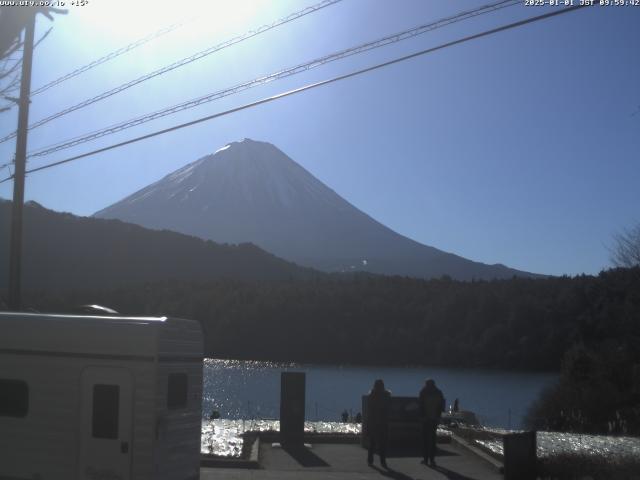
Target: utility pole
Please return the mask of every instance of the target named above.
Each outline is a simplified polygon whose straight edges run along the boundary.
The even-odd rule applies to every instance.
[[[9,308],[15,311],[21,310],[21,267],[24,191],[29,108],[30,100],[31,74],[34,43],[35,19],[37,11],[33,9],[25,26],[19,106],[17,135],[16,140],[15,167],[10,245],[9,272]]]

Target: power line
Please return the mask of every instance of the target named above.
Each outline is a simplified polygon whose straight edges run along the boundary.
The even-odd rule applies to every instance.
[[[343,0],[323,0],[322,2],[293,13],[270,24],[262,26],[256,29],[206,49],[184,58],[150,73],[144,75],[65,109],[35,122],[29,126],[30,130],[38,127],[70,113],[110,97],[141,83],[203,58],[216,52],[229,47],[310,14],[327,7],[342,1]],[[14,132],[0,139],[0,144],[15,137],[16,133]]]
[[[173,31],[189,23],[194,19],[189,19],[185,21],[172,24],[157,31],[143,38],[131,43],[112,52],[70,72],[32,91],[30,95],[32,97],[49,89],[65,81],[75,77],[104,63],[128,52],[153,40]],[[36,46],[50,33],[51,27],[46,33],[36,44]],[[17,68],[20,64],[22,60],[20,58],[12,68]],[[11,105],[7,110],[11,109],[14,105]],[[6,72],[1,76],[6,76]]]
[[[14,64],[9,68],[5,68],[5,65],[9,63],[10,59],[7,58],[3,63],[3,65],[0,69],[0,80],[8,76],[12,73],[21,68],[22,64],[22,57],[10,61],[14,61]],[[34,49],[43,41],[44,41],[51,32],[54,27],[50,27],[34,44]]]
[[[306,91],[319,87],[367,73],[408,60],[456,45],[522,26],[590,6],[586,4],[569,7],[498,27],[452,41],[411,54],[342,75],[301,87],[221,112],[207,116],[121,142],[35,168],[26,171],[26,173],[32,173],[54,167],[140,141],[224,116]],[[10,176],[0,181],[2,184],[14,177]]]
[[[191,20],[175,23],[160,29],[138,40],[116,50],[68,73],[32,91],[31,96],[39,94],[63,82],[81,74],[128,52],[164,35],[169,33],[183,26],[191,21]]]
[[[308,62],[291,67],[194,99],[154,112],[109,126],[100,130],[79,136],[38,149],[30,154],[29,158],[45,156],[58,151],[66,149],[166,116],[189,109],[274,81],[289,77],[332,62],[411,38],[448,25],[514,5],[519,4],[521,0],[503,0],[487,5],[430,23],[387,36],[377,40],[369,42],[321,57]]]
[[[2,68],[10,62],[8,58],[0,69],[0,82],[2,82],[9,76],[13,75],[6,84],[0,88],[0,97],[5,100],[9,100],[10,103],[0,106],[0,113],[9,111],[18,104],[18,99],[8,94],[20,89],[21,75],[21,70],[24,53],[24,51],[22,57],[14,61],[15,63],[9,69]],[[52,26],[41,36],[39,40],[34,43],[34,49],[49,35],[52,30]]]

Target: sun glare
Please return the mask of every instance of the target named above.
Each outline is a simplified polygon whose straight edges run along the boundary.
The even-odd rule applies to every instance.
[[[205,32],[240,33],[242,29],[257,27],[263,16],[268,13],[273,5],[266,0],[231,1],[227,0],[192,0],[188,2],[173,2],[162,0],[91,0],[87,5],[70,10],[71,14],[81,16],[81,21],[93,29],[120,41],[131,41],[173,24],[186,22],[188,25],[176,32],[176,40],[180,41],[180,36],[192,37],[196,34]]]

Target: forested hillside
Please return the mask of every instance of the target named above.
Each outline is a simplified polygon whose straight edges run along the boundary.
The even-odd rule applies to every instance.
[[[65,290],[82,288],[98,290],[169,279],[206,281],[220,278],[262,280],[300,279],[316,275],[313,271],[280,259],[251,244],[224,245],[169,231],[155,231],[119,221],[82,217],[52,211],[30,201],[24,208],[22,276],[24,289]],[[8,260],[11,202],[0,200],[0,272],[8,272]],[[7,288],[8,275],[1,275],[0,288]]]
[[[542,370],[559,370],[563,354],[574,344],[596,349],[603,346],[623,352],[631,363],[640,363],[640,268],[612,270],[593,276],[465,282],[444,279],[428,281],[397,277],[379,277],[362,274],[325,276],[312,279],[263,282],[232,281],[192,282],[168,281],[93,293],[70,292],[65,294],[31,293],[27,300],[32,307],[46,311],[64,311],[74,305],[93,302],[106,305],[126,314],[165,314],[199,319],[206,330],[206,349],[209,356],[294,361],[403,365],[416,364]]]
[[[612,270],[593,276],[470,282],[459,282],[446,279],[424,281],[398,277],[379,277],[362,274],[322,276],[309,279],[266,281],[219,280],[206,282],[167,281],[100,291],[29,291],[24,301],[28,308],[51,312],[67,312],[80,304],[97,303],[110,306],[125,314],[173,315],[201,320],[205,331],[206,353],[210,357],[309,362],[396,365],[414,364],[508,369],[561,371],[560,382],[547,390],[529,412],[530,427],[596,433],[640,433],[640,268]]]

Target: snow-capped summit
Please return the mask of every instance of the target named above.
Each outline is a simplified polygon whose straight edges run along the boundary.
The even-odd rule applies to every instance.
[[[151,228],[172,230],[224,243],[251,242],[280,257],[308,266],[330,271],[365,270],[372,272],[427,277],[446,275],[459,279],[509,277],[524,273],[499,265],[488,265],[475,262],[421,244],[396,233],[373,219],[353,206],[270,143],[244,139],[223,146],[214,153],[189,164],[115,204],[96,213],[96,217],[118,219]]]

